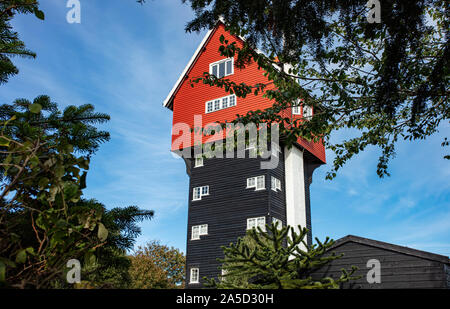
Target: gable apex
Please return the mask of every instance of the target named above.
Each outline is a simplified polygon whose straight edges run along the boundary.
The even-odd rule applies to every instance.
[[[173,87],[164,101],[162,106],[172,109],[173,98],[177,91],[181,85],[186,75],[195,63],[202,51],[213,35],[218,28],[220,24],[224,23],[219,19],[213,28],[208,31],[205,35],[188,63],[184,69]]]

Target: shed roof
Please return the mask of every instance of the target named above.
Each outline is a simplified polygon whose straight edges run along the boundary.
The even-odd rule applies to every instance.
[[[421,258],[440,262],[446,264],[450,264],[450,260],[449,257],[432,253],[411,248],[388,243],[384,242],[361,237],[352,235],[348,235],[335,241],[334,245],[329,249],[332,250],[347,243],[352,242],[360,244],[378,248],[395,252],[408,255],[415,256]]]

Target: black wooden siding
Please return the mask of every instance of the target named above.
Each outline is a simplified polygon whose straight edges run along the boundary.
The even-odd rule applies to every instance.
[[[328,276],[336,279],[342,274],[341,269],[344,268],[350,270],[352,266],[356,266],[360,269],[354,275],[362,278],[342,284],[342,288],[361,289],[397,289],[420,288],[448,288],[448,278],[445,270],[449,265],[449,260],[445,257],[412,249],[352,236],[356,241],[347,241],[329,251],[338,254],[344,253],[343,257],[332,262],[314,273],[313,278],[322,278]],[[376,259],[380,262],[381,268],[381,283],[373,283],[369,284],[367,280],[367,273],[371,269],[367,267],[367,262],[371,259]]]
[[[239,237],[245,236],[248,218],[266,216],[266,223],[270,223],[273,216],[286,224],[286,219],[284,171],[284,157],[281,152],[277,169],[265,170],[260,168],[261,158],[235,158],[231,159],[221,158],[204,159],[204,166],[192,168],[192,160],[186,164],[190,167],[190,179],[186,265],[187,287],[192,288],[201,287],[201,284],[189,284],[190,268],[199,267],[200,277],[216,278],[220,273],[218,258],[223,258],[223,251],[221,246],[227,246],[231,243],[235,243]],[[246,189],[247,178],[265,175],[265,190]],[[192,225],[208,224],[208,235],[202,236],[200,240],[191,240]],[[202,197],[201,201],[192,201],[193,187],[209,185],[210,195]],[[271,190],[271,176],[277,177],[281,182],[282,190],[277,192]]]

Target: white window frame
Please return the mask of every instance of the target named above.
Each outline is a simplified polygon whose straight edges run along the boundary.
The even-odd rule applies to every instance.
[[[265,177],[264,175],[262,176],[257,176],[256,181],[256,186],[255,190],[265,190],[266,188],[265,181]],[[262,186],[259,186],[259,185],[258,181],[261,180],[262,178]]]
[[[208,196],[209,194],[209,186],[202,186],[198,187],[194,187],[193,190],[193,201],[197,201],[202,199],[203,196]],[[199,194],[196,194],[196,190],[199,190]],[[207,193],[203,193],[203,192],[206,188]]]
[[[265,232],[266,230],[266,219],[263,215],[262,217],[258,217],[250,218],[247,219],[247,230],[251,230],[253,228],[257,229],[258,227],[262,228],[260,229]],[[253,222],[255,223],[252,223]]]
[[[312,118],[313,114],[313,110],[311,106],[305,105],[302,106],[303,114],[303,118],[308,120]],[[305,108],[308,112],[308,114],[305,113]]]
[[[202,238],[199,236],[203,236],[208,235],[208,224],[201,224],[203,225],[198,225],[192,226],[191,231],[191,240],[199,240]],[[196,231],[198,232],[195,232]]]
[[[237,105],[237,100],[236,95],[232,94],[234,95],[231,95],[229,96],[228,107],[232,107]]]
[[[216,66],[217,66],[217,74],[219,71],[219,65],[224,62],[224,70],[225,70],[224,74],[221,78],[234,74],[234,58],[232,57],[224,59],[223,59],[209,64],[209,72],[212,76],[213,72],[213,67]],[[231,72],[227,74],[227,62],[230,61],[231,61]],[[217,78],[219,78],[218,75]]]
[[[221,269],[220,281],[224,281],[226,278],[226,276],[228,272],[226,269]]]
[[[292,105],[292,114],[295,115],[301,115],[301,100],[296,100]]]
[[[206,114],[236,106],[237,104],[237,99],[235,94],[234,94],[214,99],[206,102],[205,105],[205,112]],[[226,101],[226,106],[224,106],[224,101]],[[232,106],[231,102],[233,102]]]
[[[262,175],[258,176],[247,178],[247,189],[254,188],[255,190],[256,191],[261,190],[265,190],[266,189],[265,184],[265,175]],[[258,186],[258,180],[261,180],[262,178],[262,186]]]
[[[212,101],[208,101],[207,103],[206,101],[205,112],[208,113],[213,112],[214,110],[214,102]]]
[[[197,267],[194,267],[190,268],[190,279],[189,283],[194,284],[199,283],[199,268]],[[193,277],[195,277],[194,273],[196,272],[196,278]]]
[[[272,218],[272,224],[278,223],[277,228],[279,230],[281,230],[283,226],[283,224],[281,220],[277,218],[273,217]]]
[[[277,190],[281,191],[281,183],[280,179],[277,178],[273,176],[271,176],[271,189],[274,191],[279,191]]]
[[[247,190],[249,188],[256,188],[256,177],[249,177],[251,178],[247,178],[247,188],[246,186]]]
[[[199,155],[200,156],[195,157],[194,163],[194,167],[196,168],[199,167],[203,167],[204,165],[204,160],[203,156]]]

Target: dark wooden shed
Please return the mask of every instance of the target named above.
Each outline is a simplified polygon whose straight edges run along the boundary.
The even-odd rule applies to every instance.
[[[450,288],[450,261],[448,257],[414,249],[351,235],[349,235],[336,241],[332,248],[328,252],[345,255],[341,258],[333,261],[329,264],[315,272],[314,276],[329,276],[336,279],[342,274],[341,268],[350,269],[353,264],[359,268],[355,274],[362,277],[349,283],[343,283],[342,288],[353,289],[391,289],[438,288]]]

